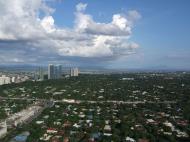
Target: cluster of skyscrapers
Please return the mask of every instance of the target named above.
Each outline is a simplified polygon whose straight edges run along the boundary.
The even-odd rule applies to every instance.
[[[47,70],[43,67],[39,67],[33,75],[32,78],[34,78],[34,80],[43,81],[41,80],[48,79],[60,79],[62,78],[64,74],[63,73],[62,65],[58,65],[50,64],[48,66],[48,73]],[[9,76],[3,75],[1,76],[0,77],[0,85],[6,84],[15,83],[23,82],[30,79],[29,76],[24,76],[16,75],[18,76],[12,75],[7,75]],[[72,76],[70,77],[78,76],[79,74],[79,70],[76,66],[75,68],[70,68],[69,73],[67,69],[65,71],[65,77]]]
[[[63,74],[63,72],[62,65],[58,65],[50,64],[48,66],[48,72],[46,72],[46,71],[43,67],[39,67],[39,68],[35,74],[35,77],[34,75],[35,80],[41,80],[41,81],[45,79],[45,78],[48,79],[58,79],[62,78]],[[69,75],[69,76],[73,77],[74,76],[78,76],[79,74],[79,69],[75,67],[76,68],[70,68]],[[68,76],[67,73],[66,76]]]
[[[48,67],[48,79],[60,79],[62,76],[62,66],[61,65],[57,65],[49,64]],[[70,76],[78,76],[79,72],[78,68],[71,68],[70,71]]]

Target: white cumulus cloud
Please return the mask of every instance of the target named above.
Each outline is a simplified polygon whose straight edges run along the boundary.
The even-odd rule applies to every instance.
[[[57,58],[70,56],[71,57],[89,57],[87,58],[102,57],[104,58],[109,57],[116,57],[127,55],[135,52],[135,51],[139,46],[137,43],[128,41],[132,33],[132,29],[135,21],[142,16],[136,11],[130,11],[127,15],[119,13],[113,15],[111,21],[107,23],[102,23],[94,21],[93,16],[85,12],[88,4],[80,3],[76,5],[75,18],[75,25],[71,28],[60,28],[55,24],[57,20],[53,18],[52,14],[55,10],[46,4],[45,0],[31,0],[33,1],[25,0],[0,0],[0,17],[1,21],[0,26],[0,48],[3,48],[2,52],[9,52],[14,46],[21,48],[27,52],[26,58],[30,57],[29,61],[36,61],[39,57],[48,55]],[[14,54],[15,56],[13,62],[27,61],[24,56],[22,53],[22,60],[19,54]],[[7,46],[11,47],[6,50]],[[61,20],[67,20],[66,18]],[[36,59],[31,59],[36,57]],[[5,58],[2,59],[5,61]]]

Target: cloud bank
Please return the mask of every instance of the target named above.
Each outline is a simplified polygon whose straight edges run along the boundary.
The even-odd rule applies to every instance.
[[[86,13],[86,8],[88,8],[88,4],[80,3],[76,6],[76,11],[74,12],[75,18],[74,24],[73,28],[61,28],[56,25],[56,22],[52,15],[55,10],[47,5],[45,0],[34,0],[30,1],[26,0],[0,0],[0,17],[1,21],[0,26],[0,52],[3,53],[0,57],[1,62],[30,63],[38,62],[43,60],[49,62],[58,60],[59,61],[70,58],[74,59],[85,58],[90,61],[92,59],[106,60],[107,57],[110,60],[135,53],[136,49],[140,46],[134,42],[129,42],[130,37],[132,33],[132,29],[136,21],[142,17],[136,10],[130,11],[126,14],[117,13],[112,16],[112,20],[108,23],[101,23],[94,21],[92,15]],[[12,58],[7,58],[10,54]]]

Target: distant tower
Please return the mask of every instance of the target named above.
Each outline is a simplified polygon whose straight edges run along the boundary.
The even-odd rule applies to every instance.
[[[38,70],[35,70],[33,78],[35,79],[33,80],[38,80]]]
[[[56,78],[59,79],[61,78],[62,74],[62,66],[61,65],[57,65],[56,68]]]
[[[48,79],[55,79],[55,72],[54,65],[53,64],[49,64],[48,67]]]
[[[70,72],[70,76],[78,76],[79,72],[78,68],[71,68]]]
[[[57,65],[49,64],[48,69],[48,79],[60,79],[62,75],[62,66],[61,65]]]
[[[40,80],[44,80],[44,71],[43,67],[39,67],[39,78]]]

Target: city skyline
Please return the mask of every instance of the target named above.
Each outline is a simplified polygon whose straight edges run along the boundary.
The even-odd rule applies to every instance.
[[[0,0],[0,106],[0,142],[186,142],[190,141],[190,44],[189,40],[190,34],[190,20],[189,16],[190,10],[190,0],[92,0]]]
[[[0,49],[1,55],[0,57],[1,65],[36,65],[38,66],[50,64],[61,64],[67,66],[90,67],[103,67],[111,69],[159,69],[163,69],[190,70],[190,44],[188,39],[190,31],[188,27],[190,23],[188,16],[189,10],[188,6],[190,3],[188,0],[181,1],[175,0],[161,0],[157,2],[148,0],[142,1],[133,0],[103,1],[75,0],[71,1],[67,0],[34,0],[29,2],[26,0],[8,0],[6,1],[0,0],[0,16],[1,20],[0,27]]]

